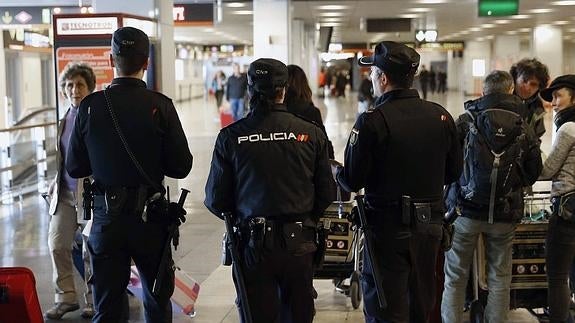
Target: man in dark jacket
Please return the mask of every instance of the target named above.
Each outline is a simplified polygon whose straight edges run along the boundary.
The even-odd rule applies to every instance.
[[[547,87],[550,78],[547,66],[536,59],[530,59],[524,58],[511,67],[510,72],[515,83],[513,93],[519,97],[527,107],[527,114],[526,121],[528,126],[532,128],[535,135],[539,138],[545,133],[544,117],[545,112],[541,98],[539,96],[539,92]]]
[[[245,255],[244,278],[252,316],[255,323],[283,322],[312,323],[314,311],[312,280],[313,276],[312,263],[316,245],[315,237],[317,220],[332,201],[335,189],[328,162],[328,143],[325,133],[316,125],[288,112],[283,102],[285,97],[288,72],[286,65],[274,59],[263,58],[255,61],[249,66],[248,79],[251,112],[247,117],[221,130],[216,141],[209,175],[205,190],[206,194],[205,205],[216,216],[221,217],[223,212],[233,213],[241,230],[244,243],[241,247]],[[239,301],[238,307],[245,306]]]
[[[446,253],[445,266],[445,280],[442,304],[442,318],[444,322],[461,322],[466,288],[473,257],[479,235],[483,234],[488,268],[488,282],[489,292],[485,316],[486,322],[507,322],[510,299],[512,240],[518,223],[523,216],[524,209],[522,186],[534,184],[542,168],[542,164],[538,140],[530,127],[521,125],[529,112],[519,98],[511,94],[513,90],[513,79],[509,73],[501,71],[494,71],[487,76],[484,82],[483,96],[477,100],[465,102],[466,113],[460,116],[456,123],[458,131],[460,145],[465,146],[466,159],[463,173],[458,183],[451,184],[447,202],[448,208],[458,209],[461,215],[455,222],[455,229],[452,248]],[[509,137],[510,143],[501,150],[496,149],[498,138]],[[512,120],[513,127],[505,127],[506,120]],[[483,161],[487,159],[488,167],[479,168]],[[492,125],[493,135],[488,129],[484,124]],[[480,145],[489,147],[490,151],[481,150]],[[523,129],[519,132],[513,132],[513,129]],[[499,162],[495,166],[495,157]]]
[[[131,258],[138,269],[144,290],[143,296],[146,322],[172,322],[172,313],[170,298],[174,289],[174,276],[170,261],[166,263],[167,268],[160,268],[164,245],[168,237],[167,229],[168,221],[164,212],[154,212],[152,205],[164,205],[162,182],[165,176],[184,179],[192,168],[192,156],[179,119],[171,99],[159,93],[149,90],[141,79],[148,65],[149,43],[147,35],[137,28],[124,27],[115,31],[112,37],[110,62],[118,75],[105,90],[96,92],[86,97],[80,104],[66,159],[66,170],[74,179],[92,175],[94,179],[93,222],[88,242],[93,268],[93,292],[96,310],[93,322],[123,322],[122,309],[125,292],[129,279]],[[165,270],[165,280],[156,296],[151,291],[159,270]]]
[[[236,121],[244,117],[244,98],[246,93],[247,87],[247,82],[245,74],[240,73],[240,68],[238,64],[234,62],[233,67],[233,74],[229,77],[227,81],[226,98],[230,104],[230,107],[232,111],[233,120]]]
[[[375,108],[360,115],[351,132],[345,152],[345,167],[338,167],[336,175],[338,183],[346,190],[355,192],[365,187],[366,217],[376,241],[375,252],[380,268],[375,268],[364,250],[364,264],[362,272],[362,287],[364,298],[364,314],[367,323],[388,322],[428,322],[429,314],[435,303],[435,266],[443,234],[444,208],[442,198],[443,186],[454,181],[459,177],[462,167],[462,154],[453,120],[449,113],[440,105],[420,99],[417,91],[410,88],[421,57],[416,51],[402,44],[385,40],[376,46],[374,56],[365,56],[359,61],[360,65],[371,66],[371,77],[375,95],[379,96],[374,103]],[[387,307],[380,309],[373,276],[376,269],[382,281]]]

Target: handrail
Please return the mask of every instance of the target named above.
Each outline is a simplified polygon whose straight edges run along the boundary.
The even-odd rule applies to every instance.
[[[49,126],[56,125],[56,122],[48,122],[50,123],[33,124],[35,125],[19,126],[9,128],[1,129],[0,128],[0,133],[5,132],[9,132],[28,129],[39,127],[45,127]]]
[[[56,111],[56,108],[51,106],[40,106],[38,110],[34,110],[27,115],[16,122],[13,126],[19,126],[29,120],[36,116],[36,115],[51,111]]]

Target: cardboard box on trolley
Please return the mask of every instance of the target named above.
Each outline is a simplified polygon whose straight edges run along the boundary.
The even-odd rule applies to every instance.
[[[157,24],[155,20],[149,18],[120,13],[103,13],[99,14],[65,14],[53,16],[54,50],[57,92],[59,93],[58,78],[68,63],[75,62],[85,62],[92,67],[96,76],[96,91],[101,90],[110,84],[114,77],[114,71],[110,63],[111,44],[111,38],[114,31],[119,28],[129,26],[140,29],[146,33],[150,39],[150,55],[148,68],[144,76],[144,80],[149,88],[154,90],[158,88],[156,73],[158,67],[156,63],[158,41],[156,32]],[[68,106],[61,106],[63,98],[57,95],[57,107],[64,109]],[[58,119],[61,111],[58,110]]]

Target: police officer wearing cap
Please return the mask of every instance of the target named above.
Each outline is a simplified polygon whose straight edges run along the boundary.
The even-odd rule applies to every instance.
[[[313,274],[312,265],[316,248],[315,233],[317,221],[332,200],[335,189],[328,162],[328,142],[325,134],[318,126],[287,111],[284,101],[288,79],[288,70],[285,64],[274,59],[262,58],[251,63],[248,72],[248,89],[251,112],[247,117],[221,130],[216,141],[209,175],[205,190],[206,194],[205,204],[212,213],[220,217],[223,212],[232,212],[240,224],[246,265],[244,277],[253,321],[257,323],[283,322],[312,323],[314,312],[312,278]]]
[[[443,234],[442,226],[444,214],[442,198],[443,185],[456,181],[462,170],[462,152],[458,144],[454,122],[450,114],[440,105],[420,99],[417,91],[411,88],[420,57],[416,51],[402,44],[390,41],[383,41],[376,46],[374,56],[363,56],[358,64],[371,67],[371,77],[376,98],[375,108],[360,115],[351,132],[345,151],[345,166],[334,169],[338,183],[351,192],[365,189],[366,218],[376,240],[375,251],[381,267],[376,269],[381,280],[388,307],[384,309],[379,307],[374,281],[372,264],[364,250],[364,263],[362,275],[362,286],[364,298],[364,313],[366,322],[428,322],[429,313],[435,303],[435,266]]]
[[[157,275],[165,241],[168,236],[167,224],[159,215],[165,213],[153,212],[152,205],[160,205],[163,191],[162,182],[165,176],[183,179],[191,170],[192,158],[183,129],[171,99],[159,93],[147,89],[142,77],[148,66],[149,40],[146,34],[137,28],[124,27],[115,31],[112,37],[110,63],[115,68],[116,76],[109,87],[88,96],[81,102],[66,160],[66,170],[74,179],[93,175],[93,223],[88,241],[93,267],[93,291],[96,310],[93,322],[122,322],[122,299],[130,277],[130,264],[131,258],[138,269],[142,283],[146,322],[171,322],[172,316],[170,298],[174,288],[173,271],[168,269],[167,276],[157,295],[152,294],[152,286]]]

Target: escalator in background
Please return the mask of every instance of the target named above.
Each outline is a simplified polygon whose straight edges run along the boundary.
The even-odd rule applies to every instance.
[[[56,107],[40,107],[33,109],[29,109],[27,113],[11,127],[0,131],[0,139],[5,147],[0,157],[1,164],[0,171],[0,190],[2,203],[10,203],[16,197],[45,190],[48,184],[55,174],[56,167],[55,163],[56,157],[55,145],[56,131]]]

